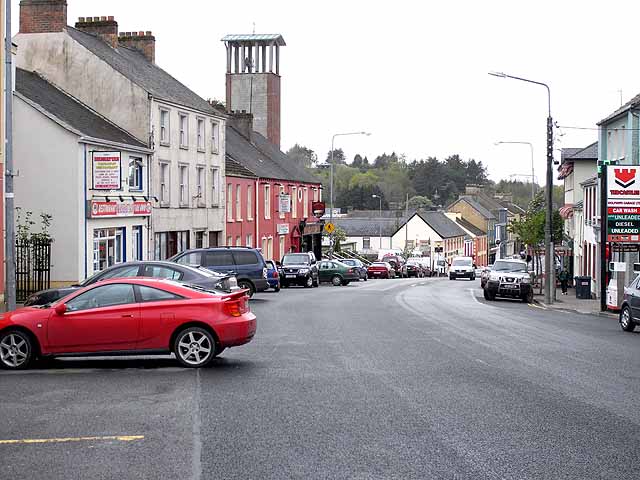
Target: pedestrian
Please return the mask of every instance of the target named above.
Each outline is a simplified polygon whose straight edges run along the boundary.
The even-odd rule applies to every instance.
[[[563,268],[559,275],[559,279],[561,284],[562,294],[567,296],[567,292],[569,275],[566,269],[566,267],[563,267]]]

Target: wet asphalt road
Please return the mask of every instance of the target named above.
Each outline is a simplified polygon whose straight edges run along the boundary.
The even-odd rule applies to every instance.
[[[284,479],[288,478],[349,479],[640,479],[640,460],[635,450],[640,443],[640,333],[626,334],[609,318],[548,311],[513,301],[484,302],[477,281],[417,280],[379,280],[342,287],[286,290],[258,295],[251,305],[259,320],[259,333],[252,344],[227,351],[211,367],[198,371],[180,369],[172,359],[57,360],[18,374],[0,371],[0,479],[161,479]],[[9,440],[49,440],[45,443],[5,443]]]

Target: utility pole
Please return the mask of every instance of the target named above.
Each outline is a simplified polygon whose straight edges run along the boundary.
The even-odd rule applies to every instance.
[[[409,200],[409,193],[406,194],[405,216],[405,253],[408,249],[408,220]]]
[[[608,238],[608,207],[607,203],[608,191],[608,162],[604,161],[605,165],[598,165],[598,169],[600,177],[600,265],[600,311],[607,311],[607,287],[606,283],[607,273],[607,266],[606,249]]]
[[[15,240],[15,221],[13,171],[14,171],[12,148],[12,127],[13,123],[12,110],[13,80],[12,57],[11,10],[11,0],[6,0],[5,5],[5,92],[5,176],[5,217],[6,227],[5,242],[6,302],[8,312],[16,309]]]

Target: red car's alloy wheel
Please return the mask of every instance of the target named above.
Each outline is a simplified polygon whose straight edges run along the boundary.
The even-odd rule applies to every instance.
[[[201,367],[206,365],[214,357],[215,347],[215,341],[209,332],[199,327],[193,327],[180,332],[176,338],[174,351],[177,358],[184,366],[191,367]]]
[[[10,331],[3,334],[0,338],[0,361],[5,368],[16,369],[25,368],[31,360],[32,352],[31,340],[27,335],[19,331]]]

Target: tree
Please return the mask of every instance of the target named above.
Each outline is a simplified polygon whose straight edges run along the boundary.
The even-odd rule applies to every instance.
[[[340,148],[333,150],[333,160],[334,164],[346,164],[346,157],[343,150]],[[332,152],[330,150],[327,155],[326,163],[331,163]]]
[[[356,154],[352,163],[351,166],[355,168],[358,168],[363,171],[368,169],[370,166],[367,157],[363,158],[360,154]]]
[[[287,151],[287,156],[295,162],[309,168],[313,167],[317,162],[317,157],[316,153],[312,150],[306,147],[300,145],[296,143],[296,144]]]
[[[424,196],[413,196],[409,201],[409,208],[417,210],[422,209],[426,209],[430,208],[433,204],[431,200]]]

